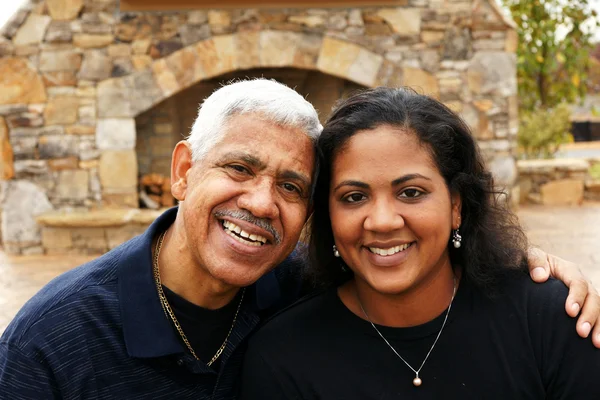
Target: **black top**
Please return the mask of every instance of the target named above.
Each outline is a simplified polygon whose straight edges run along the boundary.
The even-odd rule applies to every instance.
[[[227,304],[223,307],[213,310],[208,309],[195,305],[163,285],[163,291],[186,337],[190,343],[196,354],[203,362],[207,363],[211,360],[223,343],[233,324],[233,320],[241,298],[241,291]],[[218,370],[220,360],[220,356],[211,366],[213,369]],[[173,329],[177,331],[174,324]],[[176,335],[180,336],[179,331]]]
[[[359,399],[363,400],[412,399],[600,399],[600,350],[594,348],[590,342],[573,334],[576,322],[563,310],[568,290],[561,282],[552,280],[544,284],[536,284],[523,274],[504,287],[500,296],[491,301],[467,282],[461,282],[444,331],[420,374],[422,386],[413,386],[414,373],[394,354],[368,322],[356,316],[343,305],[334,289],[299,302],[273,318],[251,338],[245,358],[242,383],[242,400],[262,399]],[[377,327],[402,356],[417,370],[430,348],[443,322],[445,313],[424,325],[408,328]]]
[[[211,368],[191,356],[161,307],[152,272],[152,240],[174,222],[177,208],[167,211],[152,224],[146,232],[91,262],[62,274],[47,285],[22,308],[0,338],[0,399],[184,399],[233,399],[239,379],[240,369],[247,338],[264,318],[286,304],[290,304],[298,294],[300,280],[297,275],[303,268],[304,260],[301,254],[293,253],[283,264],[248,288],[235,326],[217,368]],[[197,349],[216,347],[208,342],[206,348],[192,328],[185,327]],[[225,331],[230,327],[230,316],[223,316],[227,321]],[[218,333],[215,340],[222,341],[225,335]],[[196,325],[207,326],[211,324],[208,320]],[[191,318],[198,321],[197,314]]]

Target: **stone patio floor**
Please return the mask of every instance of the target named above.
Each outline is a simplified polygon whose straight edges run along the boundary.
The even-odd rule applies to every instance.
[[[526,229],[532,244],[561,257],[580,264],[584,271],[599,288],[600,286],[600,203],[589,203],[579,207],[536,207],[532,206],[522,207],[518,213],[522,223]],[[20,257],[8,256],[0,250],[0,333],[2,332],[21,306],[46,283],[57,275],[93,258],[89,256],[34,256]]]

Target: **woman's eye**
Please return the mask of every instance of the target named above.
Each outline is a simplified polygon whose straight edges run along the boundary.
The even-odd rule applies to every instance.
[[[421,191],[417,189],[405,189],[400,195],[400,197],[409,198],[411,199],[419,197],[423,195],[424,193]]]
[[[344,199],[345,201],[349,203],[353,203],[358,202],[364,200],[365,196],[363,194],[357,193],[353,193],[349,195],[347,195]]]

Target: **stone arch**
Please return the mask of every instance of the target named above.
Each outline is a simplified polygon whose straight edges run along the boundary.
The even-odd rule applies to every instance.
[[[360,46],[328,36],[291,32],[265,30],[217,36],[196,43],[155,61],[147,69],[123,77],[108,79],[99,83],[97,87],[97,111],[96,146],[100,152],[99,173],[102,186],[102,196],[105,203],[120,206],[137,206],[138,159],[135,151],[136,131],[135,117],[177,93],[199,82],[235,71],[263,68],[292,68],[316,70],[331,75],[368,87],[388,84],[388,79],[394,75],[395,70],[382,56]]]
[[[380,55],[358,45],[331,37],[312,34],[267,30],[258,32],[245,32],[213,37],[196,43],[173,53],[168,56],[154,61],[149,68],[123,77],[108,79],[98,84],[98,118],[132,118],[178,92],[203,80],[219,76],[233,71],[260,68],[270,68],[287,67],[316,70],[369,87],[386,84],[385,77],[391,75],[385,73],[389,66]]]

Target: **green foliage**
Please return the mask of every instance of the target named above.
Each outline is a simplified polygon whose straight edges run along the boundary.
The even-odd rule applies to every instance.
[[[569,131],[571,126],[569,109],[565,104],[561,104],[552,109],[538,109],[532,112],[522,112],[520,122],[518,138],[519,147],[522,158],[551,158],[556,152],[561,144],[570,142],[573,140]]]
[[[588,172],[588,173],[592,179],[599,180],[600,180],[600,163],[599,163],[591,166]]]
[[[520,103],[523,110],[532,111],[539,107],[546,108],[553,107],[563,102],[572,103],[585,96],[590,60],[591,42],[591,34],[599,25],[596,12],[590,9],[588,0],[503,0],[504,5],[510,10],[512,16],[518,27],[519,44],[517,52],[518,62],[518,80]],[[561,34],[566,28],[564,39]]]

